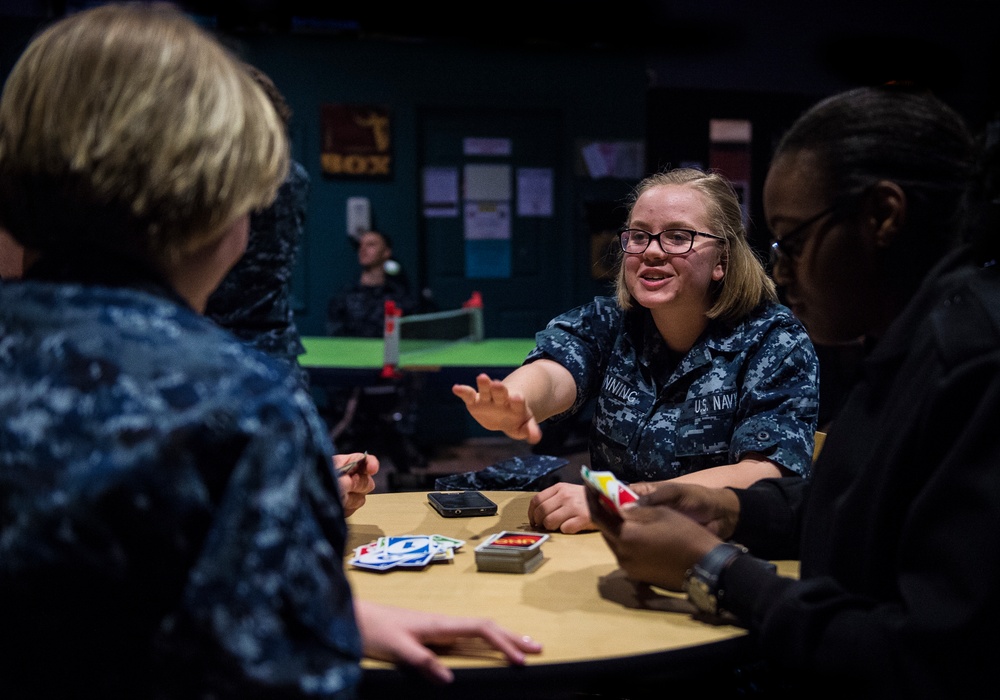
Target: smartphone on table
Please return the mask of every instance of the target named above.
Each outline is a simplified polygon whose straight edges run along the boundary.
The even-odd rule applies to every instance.
[[[442,517],[464,517],[497,515],[498,505],[478,491],[459,491],[457,492],[428,492],[428,501]]]

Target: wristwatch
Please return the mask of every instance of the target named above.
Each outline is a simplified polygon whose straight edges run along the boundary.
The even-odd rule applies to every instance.
[[[720,611],[720,602],[724,593],[719,587],[719,580],[726,567],[738,556],[750,553],[746,547],[732,543],[722,543],[717,545],[701,558],[686,574],[684,588],[690,601],[699,611],[712,615],[718,615]]]

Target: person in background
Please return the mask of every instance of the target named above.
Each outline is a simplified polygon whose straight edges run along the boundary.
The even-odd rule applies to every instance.
[[[308,375],[298,363],[298,356],[305,352],[295,320],[291,300],[291,281],[305,222],[309,185],[309,177],[304,165],[291,159],[288,176],[279,189],[276,199],[271,206],[251,214],[249,239],[246,252],[211,295],[204,314],[258,349],[286,362],[298,373],[304,384],[308,387]],[[254,66],[246,64],[246,69],[271,100],[287,131],[292,112],[285,99],[269,76]]]
[[[1000,614],[1000,551],[992,542],[1000,531],[1000,266],[998,126],[995,122],[982,173],[969,190],[968,207],[959,207],[973,162],[974,143],[961,117],[934,95],[915,86],[891,85],[852,89],[821,101],[801,115],[778,144],[764,186],[764,209],[775,238],[775,278],[786,288],[791,306],[817,342],[837,343],[863,336],[868,350],[860,377],[831,427],[811,479],[766,479],[746,489],[711,489],[688,484],[638,485],[639,503],[618,518],[589,496],[590,511],[622,567],[632,578],[674,590],[686,589],[693,605],[703,613],[725,612],[747,627],[765,665],[747,674],[768,697],[937,698],[974,696],[992,684],[996,662],[995,626]],[[778,575],[768,559],[801,559],[799,580]]]
[[[384,307],[387,300],[393,300],[404,314],[414,313],[417,306],[411,295],[408,282],[393,257],[392,239],[382,231],[370,230],[360,233],[356,241],[357,257],[361,270],[358,281],[350,284],[330,300],[327,311],[327,334],[331,336],[362,337],[383,337]]]
[[[388,478],[393,482],[427,465],[427,458],[415,439],[418,407],[418,382],[411,374],[396,378],[385,378],[372,385],[346,388],[338,387],[325,389],[326,403],[324,416],[330,428],[331,439],[342,449],[352,451],[377,451],[390,460],[391,468]],[[377,229],[361,232],[356,241],[357,257],[361,270],[358,282],[346,286],[328,305],[328,335],[334,336],[382,338],[384,334],[385,303],[391,299],[405,316],[420,311],[418,302],[411,294],[408,280],[393,257],[392,239]]]
[[[536,346],[523,365],[501,381],[479,374],[476,387],[457,385],[452,389],[482,426],[534,444],[540,439],[539,421],[573,414],[596,396],[590,441],[591,469],[610,471],[627,482],[653,482],[670,479],[709,485],[748,485],[763,477],[809,473],[818,408],[818,359],[802,325],[777,299],[775,286],[746,240],[741,207],[732,185],[719,174],[681,168],[651,175],[637,185],[619,238],[622,254],[617,272],[617,297],[600,297],[551,321],[536,337]],[[560,482],[543,490],[530,501],[529,516],[532,525],[570,533],[593,529],[582,484]]]
[[[35,37],[14,66],[0,99],[0,226],[33,255],[21,279],[0,284],[0,551],[0,672],[4,697],[148,698],[355,697],[362,655],[413,667],[439,683],[452,677],[436,654],[464,637],[480,638],[513,664],[540,646],[483,618],[460,618],[381,606],[353,598],[343,568],[347,527],[331,460],[332,448],[312,400],[285,365],[253,349],[202,315],[207,299],[246,249],[251,212],[270,205],[288,172],[288,137],[268,98],[240,64],[206,31],[169,4],[104,4],[66,16]]]

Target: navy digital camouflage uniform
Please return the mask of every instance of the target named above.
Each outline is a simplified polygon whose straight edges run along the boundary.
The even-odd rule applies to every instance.
[[[346,525],[331,462],[332,448],[312,400],[285,365],[250,347],[189,308],[169,290],[145,283],[144,290],[27,280],[0,284],[0,679],[6,693],[19,673],[23,682],[74,684],[72,697],[350,698],[359,680],[361,645],[343,565]]]
[[[288,175],[271,206],[251,216],[247,250],[208,300],[205,315],[256,347],[298,368],[298,356],[305,352],[295,321],[291,300],[291,280],[304,226],[310,182],[307,170],[299,163],[292,160]],[[300,378],[306,379],[305,371],[300,369]]]
[[[765,303],[732,328],[714,320],[684,357],[674,357],[659,333],[648,310],[639,307],[624,313],[612,297],[598,297],[592,302],[560,315],[536,335],[536,346],[525,362],[547,357],[566,367],[576,379],[577,397],[574,406],[556,420],[580,410],[589,399],[597,397],[590,437],[591,467],[596,470],[609,470],[627,482],[662,480],[716,466],[734,463],[750,452],[758,453],[797,474],[809,475],[818,409],[818,363],[815,351],[801,323],[781,304]]]

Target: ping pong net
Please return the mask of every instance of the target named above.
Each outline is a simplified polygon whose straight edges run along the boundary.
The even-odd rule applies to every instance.
[[[419,355],[454,343],[466,341],[479,341],[483,339],[482,300],[479,292],[473,292],[470,298],[458,309],[405,316],[392,299],[385,302],[384,329],[384,352],[382,377],[389,378],[398,376],[401,358],[418,359]]]

